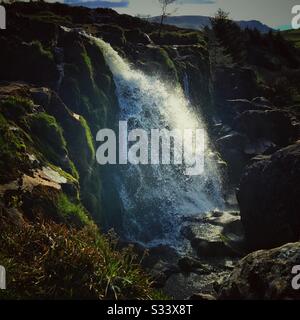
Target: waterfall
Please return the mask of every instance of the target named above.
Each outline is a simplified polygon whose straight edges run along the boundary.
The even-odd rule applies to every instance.
[[[123,216],[125,236],[131,240],[153,245],[159,243],[166,243],[174,245],[178,239],[179,234],[180,220],[183,215],[195,214],[222,207],[223,203],[221,188],[221,180],[216,163],[213,159],[213,154],[206,137],[205,171],[202,176],[185,176],[180,167],[169,165],[121,165],[116,168],[114,178],[124,209]],[[119,120],[128,121],[128,129],[139,128],[150,131],[151,129],[174,128],[180,129],[191,128],[205,128],[204,124],[189,105],[189,102],[180,86],[174,87],[163,81],[158,77],[151,77],[136,69],[121,57],[109,44],[98,38],[89,37],[95,41],[102,51],[105,59],[114,77],[120,108]]]
[[[191,101],[190,96],[189,81],[189,79],[187,73],[185,73],[183,78],[184,90],[185,95],[186,99],[190,102]]]

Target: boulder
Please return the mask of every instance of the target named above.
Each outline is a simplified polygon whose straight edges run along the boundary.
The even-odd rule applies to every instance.
[[[292,288],[292,280],[295,275],[292,274],[293,267],[300,264],[300,242],[285,244],[284,246],[270,250],[262,250],[250,254],[240,261],[229,277],[222,283],[218,298],[222,300],[288,300],[295,299],[300,300],[300,291]]]
[[[240,221],[240,217],[234,212],[222,212],[214,211],[208,213],[197,216],[197,215],[184,218],[184,223],[181,232],[184,237],[189,240],[196,253],[199,258],[224,257],[236,257],[240,255],[243,250],[242,245],[244,238],[243,229]],[[184,268],[195,267],[196,263],[195,261],[188,261],[185,257],[185,260],[179,261]]]
[[[247,168],[241,180],[237,195],[238,200],[240,207],[241,220],[245,230],[245,236],[249,247],[253,249],[270,248],[289,242],[298,241],[300,237],[300,221],[299,217],[300,201],[300,142],[298,142],[276,152],[271,156],[255,162]]]
[[[197,271],[197,273],[208,273],[210,272],[207,268],[202,265],[204,264],[200,261],[191,257],[183,257],[178,261],[178,265],[182,272],[188,272]]]
[[[201,257],[235,257],[239,255],[234,251],[221,240],[209,241],[205,239],[198,238],[194,238],[191,242],[192,247],[196,250],[198,256]]]
[[[250,140],[255,141],[261,138],[269,140],[272,142],[281,146],[285,146],[291,142],[295,136],[295,129],[292,123],[289,113],[285,111],[277,110],[269,110],[265,111],[257,110],[252,110],[244,112],[235,119],[234,125],[234,129],[246,135]]]

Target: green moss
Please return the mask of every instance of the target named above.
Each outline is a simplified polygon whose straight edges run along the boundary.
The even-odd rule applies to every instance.
[[[79,176],[78,170],[77,169],[73,161],[69,160],[69,163],[71,171],[72,176],[78,181],[80,177]]]
[[[28,17],[32,20],[38,21],[43,23],[47,22],[48,23],[52,23],[58,25],[71,26],[72,22],[70,16],[59,16],[49,11],[43,11],[38,14],[34,15],[28,15]]]
[[[80,117],[80,122],[83,127],[85,131],[86,140],[90,151],[93,159],[95,156],[95,152],[93,140],[90,128],[87,123],[85,119],[81,116]]]
[[[163,74],[163,75],[167,74],[170,78],[171,79],[175,81],[173,82],[178,82],[178,77],[177,70],[173,62],[170,58],[167,52],[164,48],[157,48],[153,53],[153,60],[152,64],[159,63],[161,67],[159,69],[164,71]]]
[[[68,221],[78,223],[78,222],[82,225],[90,225],[92,222],[90,218],[89,219],[88,214],[85,208],[80,204],[75,204],[70,201],[68,197],[64,194],[60,194],[57,205],[58,212]]]
[[[11,119],[16,120],[20,118],[26,114],[26,112],[32,112],[34,106],[33,102],[29,99],[17,96],[11,96],[7,98],[0,102],[0,108],[1,112],[6,116],[4,117]]]
[[[40,150],[42,150],[46,157],[51,161],[60,162],[58,159],[60,156],[64,156],[66,153],[66,142],[64,138],[62,128],[58,124],[53,116],[48,115],[47,113],[42,112],[29,115],[26,120],[33,134],[33,138],[38,142],[38,146]]]
[[[31,42],[31,45],[33,49],[39,56],[47,59],[53,61],[54,59],[52,52],[49,50],[44,49],[44,48],[40,41],[36,40],[35,40]]]
[[[158,49],[160,50],[160,55],[161,55],[166,66],[170,69],[175,71],[176,73],[176,69],[175,66],[173,62],[170,58],[166,51],[162,48]]]
[[[82,54],[81,52],[81,56],[86,67],[88,71],[90,79],[91,79],[94,84],[94,75],[93,66],[90,58],[86,51],[85,50]]]
[[[61,176],[65,178],[69,181],[75,183],[77,183],[79,178],[75,173],[75,175],[72,175],[66,172],[59,167],[56,166],[51,163],[46,164],[54,170],[54,171],[58,172]],[[78,176],[78,172],[77,174]]]
[[[0,114],[0,147],[1,151],[0,162],[0,181],[7,182],[17,177],[18,177],[18,172],[27,169],[27,165],[28,159],[26,153],[25,136],[22,130],[14,125],[10,123],[6,120],[2,114]]]
[[[289,31],[282,32],[283,37],[287,40],[293,43],[295,47],[300,48],[300,30],[287,30]]]

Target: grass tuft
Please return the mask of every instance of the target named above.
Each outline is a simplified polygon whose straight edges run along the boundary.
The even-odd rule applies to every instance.
[[[7,228],[0,233],[1,244],[0,253],[1,264],[5,266],[8,275],[7,280],[7,290],[0,290],[0,298],[5,299],[129,299],[146,299],[163,298],[162,294],[151,289],[151,280],[141,269],[136,257],[129,247],[120,251],[115,250],[116,242],[115,238],[101,235],[96,227],[89,226],[81,230],[77,230],[53,223],[44,224],[38,223],[32,225],[26,225],[19,229],[12,227]]]

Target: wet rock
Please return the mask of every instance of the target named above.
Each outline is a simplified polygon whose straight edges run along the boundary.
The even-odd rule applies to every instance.
[[[287,244],[281,247],[270,250],[262,250],[250,254],[240,261],[228,279],[223,282],[219,294],[219,299],[228,300],[271,300],[286,300],[295,299],[300,300],[300,291],[292,289],[292,279],[295,275],[292,274],[292,268],[296,265],[300,265],[300,242]]]
[[[185,217],[183,226],[181,230],[182,235],[187,239],[190,240],[191,245],[196,252],[199,258],[224,257],[236,257],[243,253],[245,249],[244,242],[244,234],[242,225],[238,213],[232,212],[222,212],[214,211],[209,213],[197,216]]]
[[[216,299],[216,297],[210,294],[200,293],[195,293],[197,294],[193,294],[189,299],[190,300],[207,301],[215,301]]]
[[[300,142],[296,143],[278,151],[271,156],[256,162],[247,168],[241,180],[237,196],[240,207],[240,212],[242,221],[245,231],[245,236],[249,247],[255,249],[268,248],[299,240],[300,236],[300,223],[299,216],[300,200],[299,196],[300,192]]]
[[[197,273],[209,273],[210,271],[205,267],[204,267],[202,262],[198,260],[191,257],[183,257],[185,258],[181,258],[178,262],[178,265],[182,272],[189,272],[196,271],[197,269]]]
[[[215,283],[219,280],[223,281],[224,278],[228,277],[228,272],[224,272],[223,270],[216,270],[208,274],[200,275],[196,273],[176,273],[171,275],[166,282],[164,286],[163,291],[169,296],[175,299],[181,300],[188,299],[196,293],[214,296],[216,295],[215,288]]]
[[[192,247],[196,250],[198,256],[201,257],[222,257],[226,256],[230,257],[234,257],[238,256],[237,252],[234,251],[229,247],[221,240],[211,241],[207,241],[209,240],[198,238],[194,238],[191,242]]]
[[[154,283],[154,287],[159,288],[163,288],[165,285],[169,277],[172,275],[180,272],[180,270],[178,266],[167,262],[159,259],[149,271],[151,276],[152,276]]]
[[[149,268],[154,265],[157,261],[161,260],[169,263],[176,264],[179,257],[177,250],[167,245],[160,245],[155,247],[149,248],[146,250],[148,251],[147,255],[143,260],[143,265]]]

